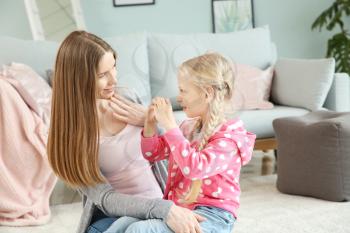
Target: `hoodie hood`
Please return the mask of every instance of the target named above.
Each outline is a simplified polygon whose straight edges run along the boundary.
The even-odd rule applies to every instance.
[[[241,157],[241,161],[242,165],[246,165],[250,160],[252,156],[253,151],[256,137],[256,135],[252,133],[245,130],[244,125],[242,121],[238,119],[233,119],[235,120],[230,120],[223,124],[220,129],[218,133],[217,131],[216,137],[222,137],[231,139],[236,144],[239,156]]]

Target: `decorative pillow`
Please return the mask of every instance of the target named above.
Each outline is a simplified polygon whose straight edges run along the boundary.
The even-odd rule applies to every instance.
[[[223,33],[219,34],[207,33],[187,35],[177,35],[153,34],[148,37],[148,49],[150,69],[150,79],[152,96],[163,96],[168,98],[173,101],[178,94],[177,75],[177,70],[179,65],[186,60],[202,54],[208,51],[218,52],[229,58],[241,63],[247,64],[261,68],[265,68],[272,64],[274,57],[272,53],[272,44],[270,38],[270,32],[268,27],[263,27],[229,33]],[[172,101],[174,111],[181,108],[176,102]]]
[[[51,107],[51,89],[47,82],[40,76],[30,67],[24,64],[16,63],[11,63],[9,66],[4,65],[1,74],[7,77],[12,78],[18,81],[35,101],[38,107],[38,112],[39,116],[43,119],[45,123],[49,122]]]
[[[232,105],[234,110],[240,110],[263,109],[269,109],[273,108],[273,104],[268,101],[270,96],[271,85],[273,76],[273,67],[271,66],[265,70],[262,70],[258,68],[247,65],[237,63],[233,65],[236,76],[235,78],[233,92],[232,101]]]
[[[284,58],[277,61],[275,68],[275,75],[272,87],[272,101],[277,104],[305,108],[313,111],[321,109],[324,103],[333,81],[335,69],[335,62],[333,58],[321,59],[288,59]]]

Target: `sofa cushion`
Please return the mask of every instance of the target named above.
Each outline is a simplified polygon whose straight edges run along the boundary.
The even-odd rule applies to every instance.
[[[244,64],[234,63],[233,67],[235,74],[235,78],[232,99],[232,108],[235,110],[267,109],[273,108],[273,104],[269,100],[273,74],[273,66],[271,66],[265,70],[262,70],[258,68]]]
[[[148,37],[151,88],[152,96],[162,96],[170,98],[172,101],[174,109],[179,109],[179,105],[175,101],[178,91],[176,74],[178,66],[187,59],[194,57],[209,51],[216,51],[237,62],[246,64],[262,68],[268,67],[273,61],[274,57],[272,53],[272,44],[270,38],[270,33],[267,26],[262,28],[258,28],[230,33],[217,34],[205,33],[207,34],[177,35],[153,34]]]
[[[271,93],[273,102],[277,104],[305,108],[313,111],[321,109],[324,103],[331,86],[333,80],[335,67],[335,62],[333,58],[327,59],[279,59],[276,64],[275,69],[275,75],[272,86],[272,93]]]
[[[310,112],[307,109],[291,107],[275,105],[274,108],[266,110],[250,110],[238,111],[234,113],[228,114],[227,118],[231,119],[237,117],[241,119],[244,123],[246,129],[251,132],[257,135],[257,138],[267,138],[274,137],[275,135],[272,124],[273,120],[278,118],[292,116],[301,116]],[[175,119],[178,124],[182,122],[182,121],[186,119],[186,115],[183,111],[179,110],[180,111],[174,111]]]
[[[151,97],[149,74],[149,68],[147,50],[147,39],[145,34],[129,34],[131,35],[120,36],[105,38],[106,42],[110,44],[117,53],[118,54],[117,67],[117,86],[124,86],[129,88],[133,91],[138,94],[143,103],[148,105],[150,103]]]
[[[273,120],[278,118],[290,116],[301,116],[307,114],[309,111],[305,109],[292,107],[275,105],[274,108],[267,110],[249,110],[239,111],[231,115],[231,118],[235,117],[239,117],[243,121],[245,126],[247,130],[257,135],[257,138],[269,138],[275,136],[274,130],[272,124]]]

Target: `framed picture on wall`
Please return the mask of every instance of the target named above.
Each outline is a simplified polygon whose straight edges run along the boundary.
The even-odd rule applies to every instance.
[[[113,4],[115,7],[126,6],[145,5],[150,5],[155,4],[155,0],[113,0]]]
[[[213,28],[213,32],[217,33],[221,33],[230,32],[252,28],[254,27],[253,6],[253,0],[212,0],[212,14]]]

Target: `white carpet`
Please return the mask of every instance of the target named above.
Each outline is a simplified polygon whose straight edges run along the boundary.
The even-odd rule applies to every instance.
[[[239,218],[235,225],[234,233],[350,233],[350,202],[339,203],[320,200],[306,197],[287,195],[279,193],[275,187],[276,175],[250,177],[246,178],[242,177],[241,184],[242,188],[241,205],[239,212]],[[59,205],[52,207],[52,218],[50,222],[44,226],[15,228],[13,227],[0,227],[0,233],[73,233],[77,226],[82,208],[80,203],[73,203],[75,204]]]
[[[278,192],[275,186],[276,179],[276,175],[268,175],[270,176],[251,177],[241,181],[242,190],[241,205],[239,212],[239,216],[235,226],[234,233],[326,233],[350,233],[350,202],[341,202],[343,203],[325,201],[309,197],[305,197],[292,195],[288,195]]]

